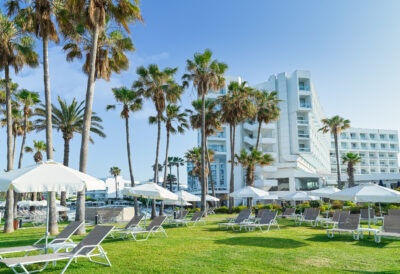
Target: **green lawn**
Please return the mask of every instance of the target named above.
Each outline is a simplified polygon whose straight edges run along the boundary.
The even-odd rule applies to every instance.
[[[90,263],[85,259],[78,260],[78,264],[72,263],[67,273],[130,273],[134,272],[145,273],[214,273],[218,272],[241,273],[289,272],[306,273],[314,272],[321,273],[354,272],[382,272],[391,273],[400,272],[400,241],[383,239],[380,244],[376,244],[373,240],[366,237],[359,241],[354,241],[350,235],[344,235],[336,237],[332,240],[327,238],[325,230],[319,228],[301,227],[294,226],[292,221],[282,220],[281,225],[281,231],[274,228],[269,232],[242,232],[222,231],[218,230],[217,222],[211,220],[207,225],[187,228],[167,227],[168,238],[159,238],[153,237],[144,242],[140,242],[106,239],[103,244],[113,265],[112,268]],[[24,229],[11,234],[0,234],[0,247],[31,244],[34,240],[40,237],[44,229]],[[65,264],[61,262],[54,266],[48,266],[48,272],[59,272]],[[12,273],[2,265],[0,265],[0,273]],[[209,217],[210,219],[221,218],[223,214]]]

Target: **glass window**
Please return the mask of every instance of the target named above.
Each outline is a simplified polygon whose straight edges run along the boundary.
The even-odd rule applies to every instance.
[[[370,135],[370,139],[375,139],[375,134],[370,134],[369,137]]]
[[[270,191],[289,191],[289,178],[279,178],[278,181],[278,185],[270,188]]]
[[[307,191],[317,189],[319,188],[319,182],[318,178],[295,178],[296,184],[296,190],[305,191]]]
[[[385,135],[384,134],[380,134],[380,139],[383,140],[385,139]]]

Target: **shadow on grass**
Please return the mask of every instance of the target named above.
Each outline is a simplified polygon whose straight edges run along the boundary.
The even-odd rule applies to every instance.
[[[307,241],[320,242],[352,242],[356,245],[360,246],[378,248],[383,248],[390,243],[386,242],[376,243],[373,237],[372,236],[369,240],[368,237],[364,236],[364,239],[360,239],[359,241],[353,239],[352,235],[350,234],[335,235],[335,237],[331,239],[332,238],[328,238],[326,234],[316,234],[306,239]]]
[[[303,242],[298,241],[291,239],[282,238],[250,237],[235,237],[231,238],[216,240],[215,239],[215,243],[220,244],[230,245],[247,246],[259,247],[270,248],[283,248],[281,249],[290,248],[298,248],[303,247],[308,245]]]

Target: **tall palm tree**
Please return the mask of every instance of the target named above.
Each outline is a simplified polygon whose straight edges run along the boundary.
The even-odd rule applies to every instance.
[[[166,187],[167,179],[167,166],[172,166],[168,164],[169,159],[168,154],[169,152],[170,134],[176,134],[178,133],[183,134],[189,127],[186,117],[188,116],[185,112],[181,112],[179,106],[172,104],[168,104],[166,107],[166,115],[161,119],[165,122],[166,128],[166,152],[164,164],[165,168],[164,170],[163,185],[164,189]],[[164,215],[164,204],[162,201],[160,209],[159,215]],[[150,120],[151,123],[157,123],[157,117],[151,117]]]
[[[328,118],[322,119],[323,127],[322,127],[318,130],[324,133],[328,133],[332,134],[334,138],[335,150],[336,157],[337,171],[337,177],[338,189],[342,189],[344,185],[341,180],[341,175],[339,158],[338,143],[338,135],[344,130],[350,127],[350,121],[341,117],[337,115],[330,118]]]
[[[221,108],[221,122],[228,124],[230,128],[230,139],[231,157],[230,192],[234,192],[234,157],[235,153],[236,133],[236,129],[237,125],[243,122],[248,119],[252,119],[254,117],[256,110],[251,98],[253,93],[252,89],[248,87],[246,82],[238,83],[240,82],[231,82],[228,86],[228,93],[218,98],[217,101]],[[233,205],[234,201],[232,197],[229,200],[229,209],[231,212]]]
[[[257,165],[261,166],[270,165],[272,164],[274,160],[271,156],[270,154],[262,154],[262,152],[255,149],[251,150],[249,153],[244,149],[242,149],[239,155],[235,153],[235,159],[238,161],[234,163],[237,164],[241,164],[244,169],[245,167],[246,171],[246,185],[249,186],[254,186],[255,172],[255,166]],[[250,198],[246,201],[248,202],[247,206],[251,209],[253,200],[254,199]]]
[[[114,166],[110,168],[110,173],[113,177],[114,176],[115,181],[116,193],[116,199],[118,199],[118,185],[117,178],[120,174],[121,173],[121,169],[115,166]]]
[[[348,184],[348,187],[352,187],[355,186],[354,181],[354,166],[359,163],[360,163],[362,158],[361,157],[359,154],[355,154],[350,152],[341,157],[344,165],[346,162],[347,164]]]
[[[6,106],[7,118],[7,171],[13,170],[12,146],[12,125],[11,102],[11,92],[9,84],[10,82],[10,68],[14,68],[16,74],[22,69],[25,64],[31,67],[36,67],[38,64],[38,56],[34,50],[34,41],[31,37],[25,36],[22,33],[15,23],[5,16],[0,11],[0,69],[5,71]],[[13,190],[9,189],[7,192],[5,215],[6,219],[4,227],[4,232],[8,233],[13,231],[13,218],[14,220],[13,211]]]
[[[256,146],[255,148],[258,149],[261,132],[261,127],[263,123],[267,124],[271,122],[279,120],[280,110],[277,104],[282,101],[278,99],[278,93],[275,91],[270,92],[266,91],[256,91],[254,98],[255,98],[256,114],[255,118],[258,122],[258,126]]]
[[[198,96],[202,100],[201,115],[201,167],[202,171],[201,182],[202,191],[201,198],[201,210],[206,211],[206,193],[207,189],[205,173],[205,158],[207,147],[206,149],[205,116],[205,96],[210,91],[217,91],[221,89],[225,86],[225,79],[223,76],[228,66],[224,63],[219,62],[216,60],[212,60],[212,54],[211,50],[207,49],[202,53],[195,53],[192,60],[188,59],[186,62],[186,66],[187,74],[183,74],[184,84],[186,87],[190,81],[197,90]]]
[[[176,181],[177,183],[177,177],[173,174],[170,173],[169,175],[168,173],[167,180],[169,182],[170,186],[170,191],[172,191],[173,185]]]
[[[130,174],[131,186],[134,187],[135,185],[132,163],[131,158],[130,141],[129,132],[129,113],[138,111],[142,109],[142,99],[139,93],[125,87],[119,88],[113,88],[112,90],[115,98],[118,103],[122,104],[121,118],[125,119],[126,137],[127,152],[129,169]],[[139,208],[137,200],[137,197],[134,198],[135,215],[139,217]],[[116,105],[108,105],[106,110],[115,109]]]
[[[187,162],[192,164],[193,168],[190,172],[190,175],[198,178],[201,183],[202,172],[201,159],[201,147],[194,147],[186,152],[184,157],[185,157]],[[211,161],[213,160],[214,152],[215,151],[209,150],[209,154]],[[210,171],[206,166],[205,170],[205,174],[207,177]]]
[[[216,134],[222,130],[220,118],[220,113],[216,109],[216,103],[210,100],[205,100],[205,133],[207,137],[205,141],[206,149],[206,159],[209,171],[211,168],[211,162],[209,158],[208,151],[208,145],[207,138],[212,135]],[[192,102],[192,105],[195,111],[190,110],[186,110],[191,114],[190,119],[191,125],[193,129],[201,129],[202,121],[202,117],[201,113],[202,107],[202,101],[203,100],[199,99]],[[212,195],[215,196],[215,189],[213,177],[211,173],[210,173],[209,177],[212,191]]]
[[[11,112],[12,118],[12,138],[13,136],[12,143],[12,161],[14,164],[15,157],[16,145],[17,141],[17,137],[23,135],[23,116],[19,107],[18,103],[14,102],[12,102],[12,108]],[[1,120],[1,124],[3,127],[8,125],[7,124],[7,116],[5,111],[4,114],[6,117]]]
[[[39,94],[39,93],[30,91],[25,89],[21,89],[16,95],[18,101],[22,103],[23,107],[23,137],[21,145],[20,155],[19,157],[18,168],[22,168],[22,162],[27,133],[29,128],[29,123],[28,118],[32,115],[32,111],[31,107],[36,105],[36,104],[40,103]]]
[[[142,66],[137,69],[137,73],[140,78],[133,83],[133,88],[137,89],[145,98],[151,99],[155,107],[157,115],[156,114],[157,126],[157,139],[155,163],[154,174],[154,181],[157,185],[158,181],[157,171],[158,173],[159,152],[161,128],[161,124],[164,112],[166,107],[166,103],[175,103],[179,100],[183,90],[182,86],[176,83],[173,78],[178,68],[165,68],[164,70],[160,70],[156,64],[150,64],[147,69]],[[156,214],[155,202],[153,200],[152,207],[152,219]],[[152,123],[153,118],[149,117],[149,122]]]
[[[86,172],[88,152],[88,148],[90,139],[90,133],[95,82],[98,57],[99,42],[99,37],[105,26],[107,21],[123,27],[129,34],[129,25],[134,22],[143,20],[142,19],[138,4],[138,0],[84,0],[80,1],[72,0],[64,0],[61,13],[68,16],[62,16],[63,22],[59,24],[64,35],[76,35],[72,30],[77,29],[82,29],[82,26],[87,29],[91,36],[91,44],[90,48],[88,65],[88,78],[86,94],[81,146],[80,155],[80,172]],[[85,217],[85,190],[78,192],[77,202],[76,219],[84,221]],[[85,234],[85,227],[81,226],[77,234]],[[117,55],[121,53],[116,52]]]
[[[179,174],[180,166],[184,166],[185,160],[183,158],[177,157],[172,157],[172,161],[171,161],[174,166],[176,166],[177,172],[177,189],[179,192],[180,188],[180,180],[179,182],[180,177]]]
[[[39,163],[43,161],[43,156],[42,151],[46,151],[46,149],[47,147],[45,142],[43,141],[38,141],[34,140],[33,143],[33,148],[26,145],[24,149],[25,153],[31,153],[35,152],[33,156],[35,163]],[[37,199],[37,192],[33,192],[32,195],[31,199],[32,201],[36,201]],[[31,207],[30,210],[33,211],[35,210],[35,207]]]

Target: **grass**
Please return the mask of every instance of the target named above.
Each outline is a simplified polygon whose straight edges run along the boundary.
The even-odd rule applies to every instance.
[[[216,273],[220,272],[237,273],[295,272],[300,273],[349,273],[353,272],[362,273],[375,272],[396,273],[400,272],[400,259],[398,255],[400,241],[384,239],[379,245],[367,237],[359,241],[354,241],[350,235],[342,235],[328,240],[325,229],[303,226],[299,227],[293,225],[293,221],[281,220],[281,231],[273,227],[268,233],[220,231],[216,221],[209,221],[207,225],[185,228],[167,227],[168,238],[152,237],[147,241],[143,242],[126,241],[111,239],[106,239],[103,244],[113,265],[112,268],[90,263],[85,259],[79,259],[77,264],[73,263],[69,268],[69,273],[127,273],[131,272],[144,273]],[[44,233],[43,229],[23,229],[11,234],[0,233],[0,247],[5,247],[30,244]],[[55,266],[48,266],[47,272],[59,273],[65,264],[60,262]],[[1,265],[0,273],[12,273],[8,269]],[[209,220],[224,217],[223,215],[209,216]],[[74,237],[77,241],[82,237]]]

